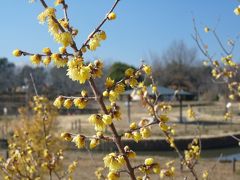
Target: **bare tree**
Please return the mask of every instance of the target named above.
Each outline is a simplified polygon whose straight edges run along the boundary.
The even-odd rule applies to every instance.
[[[174,41],[167,50],[163,53],[161,57],[153,56],[153,70],[154,74],[157,78],[158,82],[162,85],[172,87],[176,89],[185,89],[185,90],[197,92],[200,86],[203,82],[203,79],[205,79],[205,84],[209,82],[206,81],[206,76],[210,76],[210,70],[207,74],[208,69],[204,67],[199,63],[197,54],[197,50],[194,48],[188,48],[183,41]]]

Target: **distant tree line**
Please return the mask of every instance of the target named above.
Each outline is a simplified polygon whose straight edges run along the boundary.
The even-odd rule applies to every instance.
[[[211,68],[203,65],[202,60],[198,57],[196,48],[188,48],[183,41],[174,41],[170,46],[161,56],[153,55],[151,57],[152,64],[153,70],[153,74],[158,84],[175,89],[181,89],[190,92],[195,93],[201,98],[208,100],[213,100],[218,99],[219,95],[224,91],[225,87],[217,85],[213,80],[211,74]]]
[[[159,85],[169,87],[175,89],[181,89],[195,93],[201,97],[211,100],[217,98],[218,94],[224,91],[224,87],[216,86],[211,77],[211,70],[209,67],[203,66],[197,55],[196,49],[187,47],[182,41],[176,41],[160,56],[152,55],[150,60],[152,63],[154,78]],[[5,58],[0,58],[0,93],[9,93],[18,92],[24,90],[34,93],[33,88],[32,81],[30,77],[30,72],[32,75],[39,94],[46,94],[54,97],[60,94],[69,95],[69,92],[77,94],[82,89],[81,85],[70,80],[66,75],[66,68],[61,68],[51,67],[47,69],[42,67],[35,67],[27,65],[20,67],[15,66],[15,64],[10,62]],[[106,76],[109,76],[116,81],[119,81],[124,75],[125,70],[128,68],[136,68],[128,64],[119,62],[116,62],[104,68]],[[107,77],[103,77],[97,81],[103,81]],[[98,82],[100,86],[105,84]],[[100,87],[98,88],[102,89],[105,87]]]

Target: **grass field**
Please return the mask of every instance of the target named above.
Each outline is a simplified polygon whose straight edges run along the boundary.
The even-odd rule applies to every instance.
[[[197,128],[199,128],[202,135],[217,135],[225,133],[234,132],[240,131],[240,122],[239,115],[236,113],[232,121],[225,121],[223,116],[224,108],[223,104],[216,104],[214,105],[203,106],[197,107],[193,107],[194,111],[196,111],[198,123],[192,120],[188,120],[186,116],[187,107],[183,107],[183,117],[187,120],[187,124],[180,124],[178,118],[179,120],[179,107],[174,107],[172,111],[169,115],[170,117],[170,124],[175,125],[176,135],[186,136],[190,136],[198,134]],[[76,121],[80,120],[81,124],[81,128],[80,129],[81,133],[92,134],[95,132],[93,126],[89,124],[88,120],[89,114],[83,114],[81,115],[59,116],[58,121],[59,119],[59,125],[62,130],[67,131],[71,130],[72,131],[77,131],[72,128],[72,123],[76,122]],[[143,108],[139,102],[133,102],[131,106],[131,121],[139,122],[142,118],[151,118],[147,113],[145,109]],[[127,112],[127,108],[124,103],[121,103],[120,106],[122,110],[122,120],[115,122],[117,129],[121,132],[127,129],[129,125],[128,120]],[[162,135],[160,131],[158,125],[152,127],[152,136],[157,138]],[[236,109],[237,107],[233,107]]]
[[[230,163],[221,163],[216,161],[218,160],[214,159],[200,159],[199,163],[196,166],[197,173],[200,177],[202,176],[202,172],[206,170],[209,170],[209,179],[212,180],[239,180],[240,178],[240,163],[239,161],[236,165],[236,172],[232,172],[232,164]],[[92,180],[96,179],[94,172],[97,167],[104,167],[102,159],[104,157],[103,153],[91,153],[91,156],[89,153],[85,152],[79,152],[75,151],[77,152],[68,152],[71,153],[70,158],[71,160],[78,156],[80,157],[80,161],[79,165],[78,170],[75,174],[76,179],[81,179]],[[144,162],[145,158],[148,158],[149,156],[153,157],[156,162],[160,163],[160,167],[161,165],[163,168],[165,163],[171,160],[175,160],[174,164],[176,168],[176,173],[173,179],[180,180],[184,179],[184,177],[189,177],[186,179],[190,180],[194,179],[191,175],[188,169],[183,169],[183,171],[180,170],[180,166],[179,161],[177,158],[170,158],[157,156],[156,154],[154,155],[142,155],[138,156],[136,160],[131,161],[133,165],[139,164]],[[151,179],[156,180],[157,180],[161,178],[157,175],[152,175]],[[123,175],[122,180],[127,179],[126,175],[122,174]],[[168,179],[170,178],[166,178],[164,179]]]
[[[200,129],[201,135],[219,135],[225,133],[240,131],[240,119],[238,113],[238,108],[237,104],[233,104],[235,115],[232,121],[224,121],[223,115],[224,109],[224,105],[220,103],[216,103],[212,105],[192,107],[197,114],[197,119],[201,124],[197,123],[186,118],[186,113],[187,107],[183,107],[183,115],[187,120],[188,123],[184,124],[178,123],[179,113],[179,107],[174,107],[171,113],[169,114],[170,118],[170,123],[176,128],[176,136],[191,136],[198,135],[198,128]],[[96,179],[94,173],[96,168],[103,165],[102,159],[104,155],[104,152],[92,153],[90,154],[84,151],[68,151],[67,154],[67,161],[71,161],[80,157],[80,163],[75,175],[76,179]],[[196,168],[200,176],[203,170],[210,170],[210,179],[219,180],[223,179],[230,180],[236,180],[240,179],[240,162],[237,163],[236,167],[237,171],[233,173],[231,163],[220,163],[215,159],[200,159],[200,160]],[[92,125],[89,124],[88,120],[89,114],[80,114],[76,115],[60,115],[58,118],[58,134],[64,131],[73,132],[79,132],[86,135],[93,135],[95,131]],[[188,170],[184,169],[181,173],[179,166],[179,159],[172,157],[167,157],[159,156],[156,152],[152,157],[164,167],[164,163],[170,160],[175,160],[176,172],[176,176],[172,179],[183,179],[186,175],[189,179],[193,179]],[[143,118],[150,118],[145,109],[137,102],[132,102],[131,107],[131,121],[139,121]],[[0,119],[0,133],[2,137],[8,132],[12,130],[12,128],[17,121],[18,117],[14,116],[2,117]],[[127,108],[123,101],[120,105],[122,112],[122,120],[114,122],[119,132],[126,130],[129,126],[127,112]],[[158,126],[152,127],[152,135],[154,139],[162,136]],[[145,158],[151,156],[142,154],[136,159],[131,162],[135,164],[143,162]],[[74,129],[73,124],[80,120],[80,127]],[[152,179],[159,179],[159,176],[154,175]],[[127,179],[125,175],[121,179]]]

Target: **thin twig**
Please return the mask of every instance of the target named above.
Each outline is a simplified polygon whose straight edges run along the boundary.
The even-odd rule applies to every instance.
[[[31,80],[33,85],[36,96],[38,96],[37,88],[36,87],[35,82],[33,78],[32,73],[30,73]]]
[[[109,125],[109,126],[112,132],[114,137],[114,141],[119,151],[123,156],[126,163],[127,168],[129,172],[129,174],[132,180],[136,180],[135,174],[134,173],[134,169],[133,169],[127,156],[122,143],[121,138],[118,133],[116,129],[114,124],[113,123]],[[102,111],[106,114],[108,114],[108,112],[102,96],[99,92],[93,79],[91,78],[90,77],[89,83],[92,90],[100,106]]]
[[[116,0],[112,7],[101,22],[94,31],[90,34],[88,38],[83,44],[80,49],[80,51],[83,47],[87,46],[87,45],[92,37],[97,33],[108,19],[108,15],[115,9],[117,5],[120,1],[121,0]]]

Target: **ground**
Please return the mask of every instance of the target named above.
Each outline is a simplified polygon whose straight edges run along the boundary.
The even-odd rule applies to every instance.
[[[188,102],[183,104],[187,105],[183,109],[183,117],[187,120],[187,124],[180,124],[178,119],[179,117],[179,107],[174,106],[172,112],[169,114],[170,118],[170,123],[174,126],[176,131],[176,135],[181,136],[186,136],[186,135],[190,136],[198,134],[197,128],[199,127],[202,135],[217,135],[230,132],[236,132],[240,131],[240,121],[239,116],[237,113],[238,108],[237,104],[233,105],[233,109],[235,113],[235,115],[232,121],[229,120],[227,121],[224,120],[224,105],[221,103],[208,104],[208,102],[204,103],[208,105],[192,107],[197,115],[197,122],[187,118],[186,112],[188,108],[187,106]],[[64,130],[79,131],[79,130],[83,133],[88,134],[92,134],[95,132],[93,126],[89,124],[88,120],[89,114],[84,114],[80,115],[59,116],[59,126]],[[134,121],[138,122],[144,118],[150,118],[146,111],[139,102],[132,102],[131,107],[131,122]],[[122,110],[122,120],[115,122],[117,129],[121,132],[125,130],[129,127],[127,112],[127,107],[124,102],[120,102],[120,106]],[[157,137],[161,136],[161,132],[159,131],[159,127],[156,125],[152,127],[152,137]],[[71,125],[75,123],[80,120],[81,127],[75,129]]]
[[[201,176],[203,171],[208,170],[209,170],[209,179],[212,180],[239,180],[240,178],[240,163],[239,161],[236,165],[236,172],[233,172],[232,167],[232,163],[221,163],[216,160],[218,159],[200,159],[198,164],[196,166],[197,172],[200,178]],[[71,157],[72,158],[79,156],[81,157],[79,167],[79,171],[77,171],[75,175],[76,179],[83,179],[92,180],[96,179],[94,173],[95,169],[97,169],[97,167],[103,167],[103,163],[102,159],[105,155],[102,153],[93,153],[89,154],[88,152],[79,152],[75,151],[77,152],[69,152],[72,154]],[[164,166],[165,162],[172,160],[175,160],[176,173],[173,179],[179,180],[183,180],[185,176],[189,178],[186,179],[190,180],[194,179],[190,173],[188,169],[183,169],[182,173],[180,170],[180,166],[179,161],[177,158],[170,158],[162,157],[155,155],[139,155],[136,160],[131,160],[132,164],[136,164],[143,163],[145,159],[149,157],[149,156],[153,157],[156,162],[160,163],[161,166]],[[157,175],[152,175],[152,180],[157,180],[161,178]],[[122,180],[127,179],[125,175],[123,174]],[[170,178],[166,178],[164,179],[168,179]]]
[[[200,129],[201,135],[218,135],[231,132],[240,132],[240,121],[238,111],[238,105],[233,103],[233,110],[235,115],[232,121],[224,121],[223,115],[225,105],[221,103],[216,103],[202,102],[203,107],[199,104],[191,102],[192,105],[199,105],[192,107],[197,114],[197,118],[198,122],[187,119],[186,114],[187,106],[183,107],[183,115],[188,123],[184,124],[178,123],[179,113],[179,108],[175,102],[172,112],[169,114],[170,118],[170,123],[176,128],[176,136],[194,136],[198,135],[198,129]],[[67,161],[71,161],[80,156],[80,164],[75,176],[78,179],[95,179],[94,171],[98,167],[103,165],[102,159],[104,155],[104,152],[92,153],[90,154],[86,151],[70,151],[66,152],[68,157]],[[196,168],[199,175],[205,170],[210,170],[210,179],[218,180],[223,179],[235,180],[240,179],[240,162],[237,162],[236,168],[236,172],[233,172],[231,163],[218,163],[216,158],[208,158],[206,159],[200,159]],[[78,115],[58,116],[58,134],[64,131],[71,132],[79,132],[86,135],[93,135],[95,132],[93,126],[89,124],[88,120],[89,114],[82,114]],[[160,156],[158,152],[144,154],[140,153],[140,155],[137,159],[132,161],[135,164],[143,162],[146,157],[153,156],[162,166],[166,161],[175,160],[176,170],[176,175],[173,179],[183,179],[186,175],[189,179],[193,179],[188,170],[185,169],[181,172],[179,168],[179,159],[173,156]],[[132,102],[131,107],[131,121],[135,121],[137,122],[143,118],[150,118],[145,110],[139,102]],[[14,116],[9,116],[7,117],[0,117],[0,132],[2,138],[4,138],[7,131],[11,131],[12,128],[17,121],[18,117]],[[124,102],[120,102],[120,106],[122,110],[122,120],[114,122],[119,132],[122,132],[129,127],[127,112],[127,107]],[[161,136],[158,124],[151,128],[153,132],[153,138],[157,138]],[[159,176],[153,176],[153,179],[159,179]],[[124,175],[122,179],[127,179]],[[183,102],[186,105],[189,103]]]

